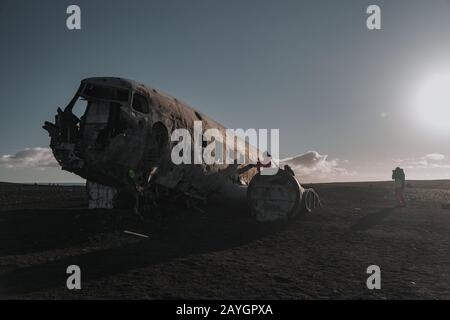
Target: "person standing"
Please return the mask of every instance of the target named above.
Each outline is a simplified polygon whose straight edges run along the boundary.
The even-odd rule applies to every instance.
[[[399,167],[398,167],[393,171],[392,176],[392,178],[395,182],[395,196],[397,200],[398,205],[401,207],[405,207],[406,203],[404,194],[405,184],[405,174],[404,170]]]

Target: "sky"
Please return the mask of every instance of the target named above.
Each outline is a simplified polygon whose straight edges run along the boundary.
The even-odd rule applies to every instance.
[[[296,156],[301,179],[308,182],[390,180],[392,169],[399,165],[405,168],[408,179],[450,179],[450,127],[445,120],[450,120],[450,93],[445,93],[446,84],[450,84],[450,0],[421,1],[411,0],[372,1],[356,0],[278,0],[181,0],[142,1],[132,0],[48,1],[0,0],[0,134],[0,181],[23,182],[80,182],[78,177],[60,170],[48,150],[49,136],[41,127],[44,121],[53,119],[57,107],[64,107],[75,93],[81,79],[94,76],[117,76],[133,79],[169,93],[195,107],[230,128],[276,128],[280,130],[280,155],[285,158]],[[66,26],[66,7],[76,3],[81,9],[81,30],[69,31]],[[368,30],[366,9],[373,3],[381,8],[381,30]]]

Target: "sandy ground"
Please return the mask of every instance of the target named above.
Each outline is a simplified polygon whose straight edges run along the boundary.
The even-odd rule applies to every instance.
[[[450,299],[450,211],[442,208],[442,203],[450,201],[450,181],[413,182],[408,183],[407,195],[410,205],[406,208],[395,208],[391,183],[361,183],[327,184],[314,186],[321,196],[324,207],[289,223],[259,224],[251,219],[244,203],[232,203],[210,206],[203,212],[185,209],[168,204],[145,222],[126,211],[86,211],[86,196],[82,187],[55,187],[0,184],[0,298],[57,299],[291,299]],[[80,265],[82,272],[82,290],[72,292],[66,288],[66,267],[73,264]],[[366,267],[374,264],[381,267],[382,290],[371,291],[366,288]],[[124,229],[149,235],[148,239],[126,235]]]

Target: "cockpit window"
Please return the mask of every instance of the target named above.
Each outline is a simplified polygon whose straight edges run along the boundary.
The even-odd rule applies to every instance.
[[[143,95],[136,93],[135,93],[133,97],[133,99],[132,108],[137,111],[142,113],[147,114],[149,113],[149,108],[147,100]]]
[[[84,89],[82,96],[89,98],[97,99],[102,100],[109,100],[123,102],[127,102],[129,97],[129,91],[125,89],[116,88],[103,86],[99,86],[91,84],[87,84]]]
[[[108,122],[108,120],[110,112],[110,103],[105,101],[95,101],[93,102],[89,102],[88,105],[86,115],[86,124],[104,124]]]

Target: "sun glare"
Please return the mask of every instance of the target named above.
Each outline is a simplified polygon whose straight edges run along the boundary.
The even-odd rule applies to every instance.
[[[450,133],[450,74],[444,75],[440,74],[436,74],[423,84],[418,93],[417,108],[419,120],[431,130]]]

